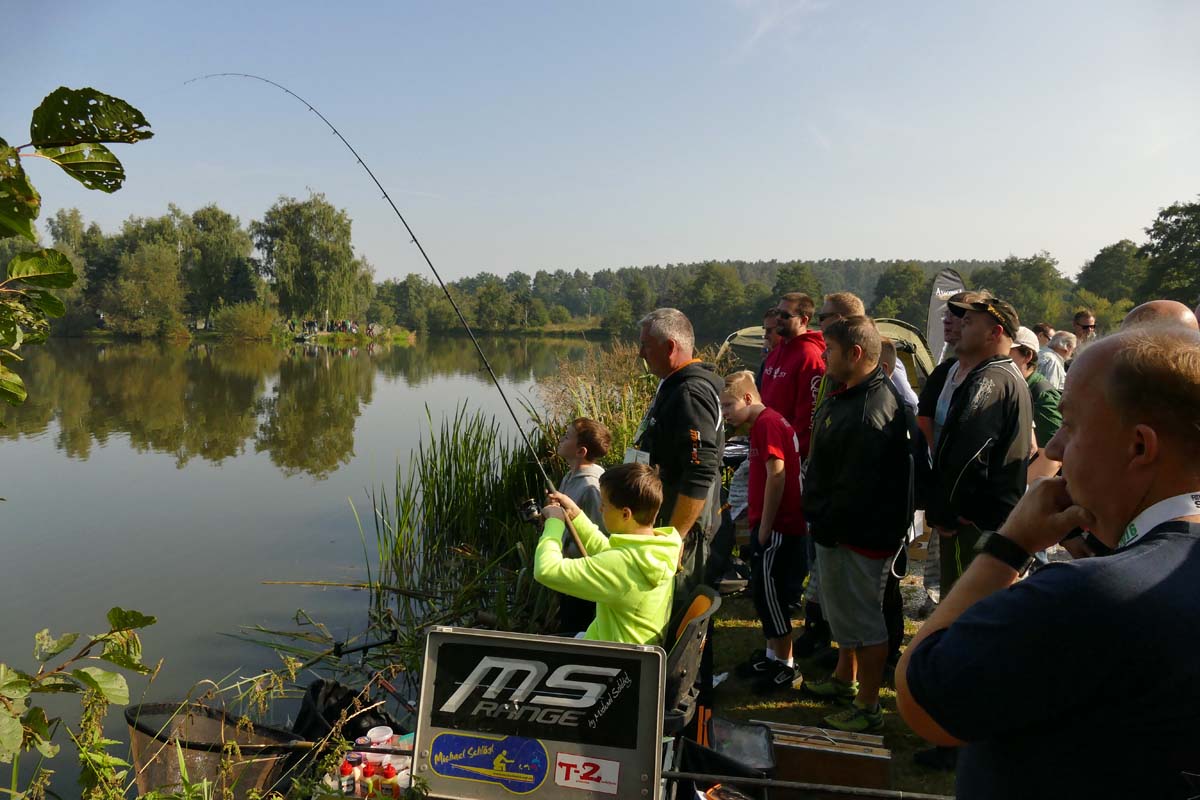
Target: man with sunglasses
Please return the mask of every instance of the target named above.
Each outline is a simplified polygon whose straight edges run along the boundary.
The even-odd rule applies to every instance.
[[[786,294],[780,300],[777,307],[776,331],[780,341],[768,356],[763,371],[761,393],[764,405],[777,411],[789,421],[799,440],[801,458],[806,459],[808,455],[812,421],[818,389],[825,372],[825,363],[822,356],[826,346],[821,331],[809,331],[808,326],[815,310],[815,303],[807,294],[795,292]]]
[[[975,557],[975,546],[984,530],[998,530],[1026,490],[1027,462],[1031,454],[1033,422],[1031,397],[1025,379],[1009,356],[1020,325],[1017,313],[1009,303],[990,296],[975,296],[963,301],[949,301],[948,308],[962,320],[956,352],[958,361],[949,369],[939,400],[933,452],[932,485],[925,518],[939,537],[941,593],[944,599]],[[916,754],[917,763],[934,768],[952,769],[956,755],[951,748],[937,748]]]
[[[1077,349],[1076,354],[1081,351],[1096,338],[1097,325],[1094,313],[1088,309],[1082,309],[1075,314],[1073,320],[1073,327],[1077,342]]]

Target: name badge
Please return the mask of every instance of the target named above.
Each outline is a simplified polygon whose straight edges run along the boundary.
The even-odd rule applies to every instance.
[[[630,447],[625,450],[623,463],[637,463],[650,465],[650,453]]]

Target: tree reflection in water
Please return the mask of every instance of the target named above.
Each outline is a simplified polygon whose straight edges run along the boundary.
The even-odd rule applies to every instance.
[[[22,407],[0,409],[0,440],[53,433],[56,447],[73,459],[88,460],[93,447],[123,434],[134,449],[172,454],[179,469],[195,458],[219,464],[249,450],[265,453],[282,472],[324,478],[352,460],[356,420],[372,400],[376,375],[418,387],[440,376],[463,375],[490,382],[468,339],[442,336],[410,347],[371,345],[347,348],[300,346],[283,349],[260,343],[94,343],[78,340],[53,340],[29,351],[17,368],[29,389],[29,399]],[[559,359],[578,359],[591,345],[581,340],[492,338],[482,343],[497,375],[514,382],[526,382],[555,370]]]

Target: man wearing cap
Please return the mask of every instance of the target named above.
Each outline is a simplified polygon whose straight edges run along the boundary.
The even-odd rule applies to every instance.
[[[1031,453],[1032,401],[1026,382],[1010,356],[1019,325],[1018,315],[1009,302],[986,296],[977,300],[948,304],[963,320],[957,351],[959,362],[949,371],[944,389],[946,413],[939,430],[933,458],[933,489],[926,518],[941,536],[941,576],[943,597],[973,559],[975,543],[981,530],[994,530],[1000,526],[1026,489],[1026,462]]]
[[[937,402],[936,442],[933,450],[932,485],[925,518],[939,536],[942,598],[946,597],[975,556],[975,546],[984,531],[999,529],[1026,489],[1027,463],[1032,447],[1032,400],[1027,384],[1010,355],[1019,326],[1018,314],[1009,303],[986,295],[948,302],[948,308],[962,319],[956,364],[951,367]],[[914,759],[922,766],[952,770],[957,756],[953,748],[939,747],[917,753]]]
[[[1033,405],[1033,416],[1037,447],[1039,454],[1035,461],[1031,463],[1028,478],[1031,482],[1037,478],[1054,476],[1059,468],[1058,463],[1047,458],[1043,450],[1062,424],[1062,416],[1059,409],[1061,392],[1052,386],[1045,376],[1037,371],[1039,337],[1030,329],[1023,326],[1018,329],[1010,355],[1015,364],[1024,376],[1030,392]]]

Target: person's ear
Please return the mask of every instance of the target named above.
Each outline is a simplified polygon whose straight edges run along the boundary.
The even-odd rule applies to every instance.
[[[1159,459],[1160,444],[1157,432],[1148,425],[1140,424],[1134,427],[1131,448],[1131,463],[1142,466],[1152,464]]]

